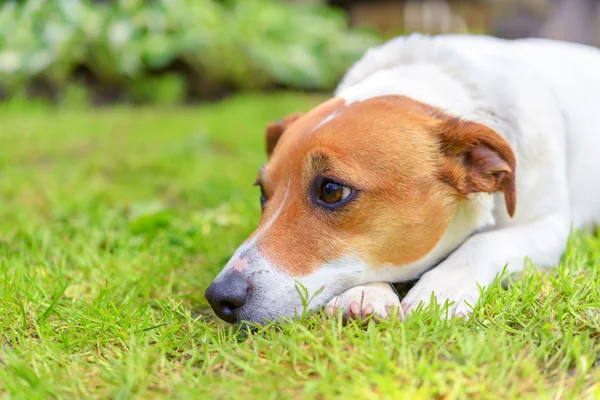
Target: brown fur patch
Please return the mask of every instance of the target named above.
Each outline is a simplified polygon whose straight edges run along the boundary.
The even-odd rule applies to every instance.
[[[434,108],[406,97],[396,96],[383,96],[345,106],[343,99],[334,98],[294,121],[278,139],[277,144],[263,172],[263,184],[268,200],[256,234],[259,251],[277,268],[294,276],[308,275],[325,262],[356,254],[372,266],[390,265],[401,266],[419,260],[432,250],[444,234],[461,197],[472,191],[505,191],[509,212],[514,201],[514,157],[508,145],[498,134],[478,124],[463,122],[444,115]],[[329,177],[346,183],[358,192],[358,197],[341,209],[333,211],[324,209],[313,203],[310,193],[316,175]],[[321,125],[322,120],[334,112],[336,117]],[[269,224],[269,230],[261,232]]]
[[[440,177],[455,187],[461,195],[478,192],[486,192],[491,193],[499,191],[504,193],[506,207],[510,216],[514,215],[516,208],[516,161],[513,151],[505,139],[491,129],[481,124],[448,117],[445,121],[440,132],[442,147],[445,157],[440,173]]]

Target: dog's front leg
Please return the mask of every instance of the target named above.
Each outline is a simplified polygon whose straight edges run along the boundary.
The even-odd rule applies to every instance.
[[[565,247],[569,232],[569,219],[562,213],[556,213],[525,224],[476,234],[463,243],[458,249],[436,267],[424,274],[401,302],[404,314],[411,314],[421,303],[425,306],[429,304],[433,292],[439,305],[444,305],[447,299],[450,304],[446,316],[468,316],[480,297],[480,290],[478,286],[485,287],[491,284],[507,264],[507,272],[518,272],[523,268],[524,260],[528,256],[537,267],[546,267],[558,264]]]

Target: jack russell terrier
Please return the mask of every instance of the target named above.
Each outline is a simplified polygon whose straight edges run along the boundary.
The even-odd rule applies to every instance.
[[[260,322],[295,316],[303,311],[303,302],[295,286],[301,283],[311,298],[310,310],[324,305],[330,314],[340,312],[346,319],[383,318],[409,314],[421,304],[428,305],[433,295],[441,306],[448,301],[447,316],[468,316],[480,297],[480,287],[489,286],[505,267],[509,273],[521,270],[527,257],[540,268],[558,265],[571,229],[582,229],[600,222],[600,50],[582,45],[537,39],[508,41],[484,36],[452,35],[433,37],[413,35],[398,38],[370,51],[347,72],[332,98],[305,114],[296,113],[266,127],[267,164],[260,170],[256,183],[260,186],[263,214],[258,228],[241,246],[207,290],[206,297],[217,315],[229,323]],[[390,284],[421,277],[402,300]]]

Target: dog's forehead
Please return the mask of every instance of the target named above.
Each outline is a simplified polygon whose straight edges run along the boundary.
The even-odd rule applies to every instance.
[[[437,120],[436,115],[440,110],[404,96],[381,96],[349,104],[342,98],[334,98],[316,107],[291,125],[282,136],[272,157],[264,171],[274,178],[280,175],[288,175],[291,171],[300,172],[310,161],[315,153],[331,155],[334,162],[345,161],[347,165],[374,164],[385,161],[386,157],[402,158],[404,162],[410,164],[415,152],[413,146],[421,140],[414,136],[421,134],[432,128]],[[397,154],[392,154],[391,149]]]
[[[298,147],[299,142],[310,140],[319,129],[326,123],[342,113],[346,107],[345,100],[339,97],[335,97],[317,106],[304,115],[289,126],[279,140],[277,145],[279,154],[280,150],[292,146]]]

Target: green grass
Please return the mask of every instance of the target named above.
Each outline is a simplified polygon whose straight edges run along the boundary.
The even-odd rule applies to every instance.
[[[313,316],[300,322],[267,327],[250,336],[233,332],[232,328],[213,319],[202,293],[240,242],[251,232],[259,217],[258,190],[251,185],[263,160],[263,125],[291,111],[307,109],[322,99],[285,93],[279,95],[238,97],[219,104],[177,109],[154,108],[52,109],[42,106],[2,105],[0,118],[0,394],[16,398],[245,398],[323,398],[338,397],[361,398],[600,398],[600,237],[578,233],[573,236],[561,267],[543,274],[531,267],[505,291],[499,283],[486,292],[472,319],[443,321],[435,309],[424,310],[403,323],[396,321],[362,328],[356,325],[345,326]]]

